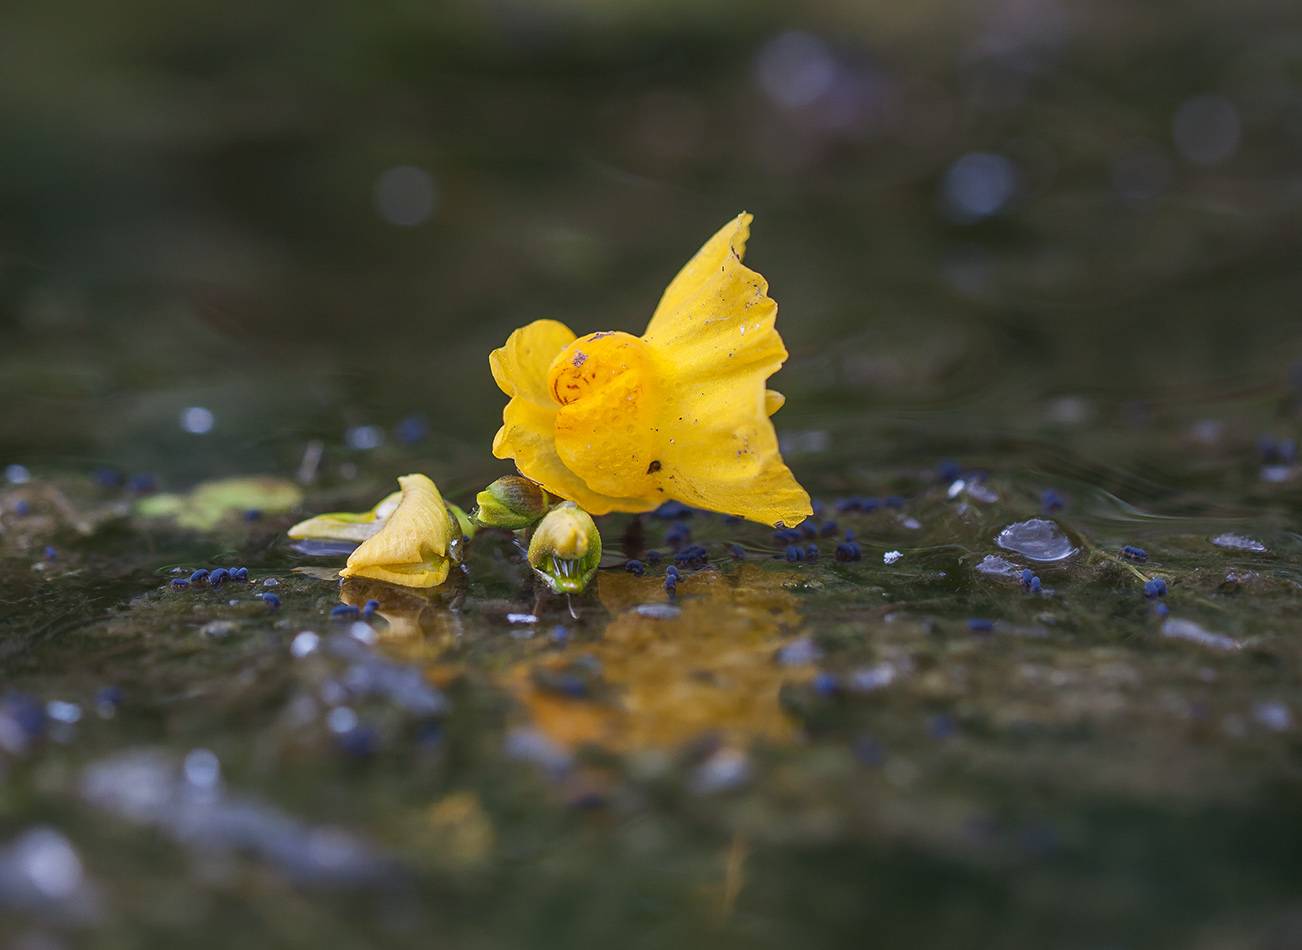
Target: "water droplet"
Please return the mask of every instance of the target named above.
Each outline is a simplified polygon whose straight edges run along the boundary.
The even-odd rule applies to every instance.
[[[997,535],[996,542],[1000,547],[1020,554],[1035,561],[1044,562],[1060,561],[1073,555],[1077,550],[1056,522],[1046,519],[1034,518],[1007,526]]]

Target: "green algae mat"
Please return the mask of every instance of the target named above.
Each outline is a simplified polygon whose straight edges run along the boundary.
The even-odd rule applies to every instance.
[[[1273,950],[1302,947],[1302,207],[1302,21],[1291,5],[923,4],[761,4],[748,11],[672,2],[340,5],[316,12],[237,4],[103,11],[72,1],[0,11],[0,919],[4,947],[892,947]],[[692,371],[740,350],[657,349],[656,302],[701,243],[744,209],[754,216],[738,274],[764,275],[785,352],[693,400]],[[585,418],[581,447],[517,402],[523,433],[494,442],[519,373],[489,355],[528,326],[555,344],[519,391],[561,378],[584,387],[645,343],[654,427],[670,430],[695,409],[717,428],[752,433],[750,482],[709,443],[648,447],[613,404]],[[459,520],[514,466],[596,515],[568,515],[534,534]],[[389,518],[440,540],[348,560]],[[536,432],[551,431],[569,469],[532,467]],[[425,515],[395,514],[397,478],[427,499]]]

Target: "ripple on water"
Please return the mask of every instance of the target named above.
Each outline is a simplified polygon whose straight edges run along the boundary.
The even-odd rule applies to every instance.
[[[996,542],[1001,548],[1015,552],[1035,561],[1052,562],[1063,560],[1076,553],[1077,549],[1055,521],[1041,518],[1034,518],[1013,524],[1004,528],[996,538]]]

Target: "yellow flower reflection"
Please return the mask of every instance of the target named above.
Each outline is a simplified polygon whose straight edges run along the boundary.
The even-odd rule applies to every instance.
[[[539,320],[515,332],[490,358],[493,376],[510,399],[492,449],[498,458],[513,458],[522,474],[594,514],[649,511],[668,499],[769,524],[795,525],[811,514],[810,500],[781,458],[770,415],[783,405],[783,396],[766,388],[766,382],[788,356],[775,326],[777,305],[767,294],[766,280],[742,264],[752,215],[742,213],[711,238],[670,283],[641,339],[622,332],[600,332],[579,338],[559,321]]]
[[[344,577],[365,577],[409,587],[432,587],[443,583],[459,553],[461,531],[433,482],[423,474],[413,474],[399,478],[401,500],[376,533],[357,547],[350,556],[346,567],[339,573]]]
[[[671,619],[650,616],[629,608],[664,598],[656,580],[608,572],[599,577],[599,595],[605,607],[617,613],[600,640],[565,649],[540,665],[526,660],[509,671],[506,684],[523,705],[531,725],[569,749],[592,743],[617,752],[643,748],[672,748],[708,732],[744,748],[751,740],[790,741],[796,726],[780,706],[779,691],[790,672],[774,661],[774,655],[799,622],[798,597],[781,587],[790,576],[745,565],[732,575],[702,572],[684,577],[679,586],[681,615]],[[547,687],[547,672],[562,671],[582,655],[596,659],[610,696],[576,698]]]

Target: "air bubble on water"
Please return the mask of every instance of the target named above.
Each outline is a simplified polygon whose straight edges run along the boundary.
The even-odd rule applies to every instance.
[[[1056,522],[1048,519],[1034,518],[1007,526],[999,534],[996,539],[998,546],[1039,562],[1054,562],[1066,559],[1078,551]]]
[[[1264,553],[1269,549],[1262,543],[1253,539],[1229,533],[1225,533],[1214,538],[1212,543],[1218,547],[1230,550],[1242,551],[1252,553]]]

